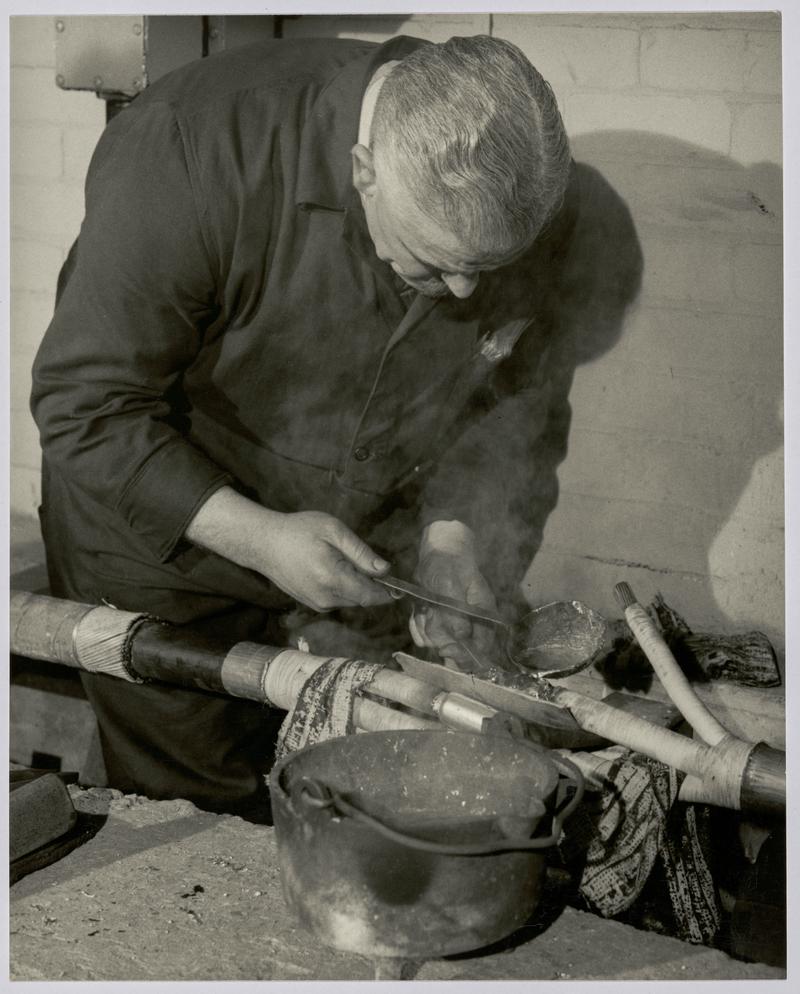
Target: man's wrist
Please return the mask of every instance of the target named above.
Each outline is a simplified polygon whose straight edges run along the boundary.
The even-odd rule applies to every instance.
[[[477,542],[474,534],[470,528],[459,520],[451,519],[449,520],[437,520],[429,523],[423,530],[419,545],[419,558],[428,553],[435,552],[461,556],[468,555],[475,559],[477,552]]]

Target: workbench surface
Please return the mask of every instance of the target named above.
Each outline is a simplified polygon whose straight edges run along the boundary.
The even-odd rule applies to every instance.
[[[368,959],[326,948],[301,927],[283,901],[274,828],[250,824],[237,817],[202,812],[186,801],[154,801],[104,788],[71,788],[77,809],[94,817],[101,826],[95,836],[57,862],[20,879],[10,890],[10,975],[13,980],[193,980],[293,980],[318,981],[374,980],[374,968]],[[785,972],[769,966],[739,962],[720,952],[633,928],[567,907],[553,912],[549,921],[524,927],[509,943],[478,952],[415,964],[408,979],[423,981],[570,980],[782,979]]]

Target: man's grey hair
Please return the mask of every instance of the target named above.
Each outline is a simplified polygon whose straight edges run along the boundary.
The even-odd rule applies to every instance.
[[[371,130],[371,148],[378,161],[384,155],[412,195],[418,207],[457,236],[480,259],[509,257],[527,247],[555,214],[563,201],[571,160],[568,140],[552,89],[515,44],[483,35],[451,39],[443,44],[423,46],[403,59],[386,78],[377,100]]]

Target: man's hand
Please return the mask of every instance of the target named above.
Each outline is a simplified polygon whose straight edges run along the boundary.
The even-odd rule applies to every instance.
[[[256,568],[292,597],[316,611],[325,611],[342,606],[369,606],[392,601],[391,594],[373,582],[369,577],[385,575],[390,565],[379,557],[341,521],[325,513],[309,511],[286,514],[268,513],[256,547]]]
[[[474,536],[466,526],[457,521],[447,522],[434,522],[426,528],[421,541],[415,579],[430,591],[457,599],[471,605],[495,611],[497,607],[493,593],[478,567]],[[434,648],[443,659],[451,661],[460,669],[479,673],[493,665],[497,652],[497,628],[490,623],[478,621],[450,610],[416,603],[408,626],[416,646]]]
[[[375,553],[340,520],[322,512],[281,513],[264,508],[227,486],[212,495],[197,513],[185,531],[187,539],[265,576],[296,600],[320,613],[344,606],[368,606],[391,602],[391,595],[369,578],[388,573],[389,564]]]

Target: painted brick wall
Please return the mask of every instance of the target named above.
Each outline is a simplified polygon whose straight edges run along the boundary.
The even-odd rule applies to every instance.
[[[454,34],[493,33],[519,44],[555,88],[577,158],[598,168],[630,206],[646,265],[641,293],[614,348],[578,369],[571,397],[574,414],[568,455],[559,472],[562,496],[547,525],[544,544],[526,580],[530,602],[577,597],[610,614],[616,614],[611,591],[616,580],[629,579],[643,600],[660,591],[699,630],[761,629],[783,644],[783,516],[781,262],[781,110],[780,23],[778,15],[737,13],[698,15],[448,15],[333,18],[304,17],[284,23],[286,36],[339,35],[376,39],[404,32],[440,41]],[[103,123],[103,105],[90,94],[59,92],[53,82],[53,38],[51,18],[12,18],[12,91],[13,509],[31,515],[38,500],[38,446],[27,410],[28,368],[48,319],[58,267],[80,224],[83,174]]]
[[[555,88],[577,159],[597,166],[627,203],[635,221],[644,257],[643,287],[616,346],[577,371],[571,397],[574,413],[568,455],[559,472],[561,498],[547,525],[544,544],[526,580],[530,601],[580,597],[604,612],[615,613],[613,583],[627,578],[643,600],[659,591],[700,630],[763,628],[780,646],[783,642],[783,518],[781,256],[781,78],[779,17],[763,13],[720,15],[544,16],[494,15],[493,31],[518,43]]]
[[[105,104],[90,93],[64,92],[55,85],[55,17],[19,16],[10,18],[11,291],[11,357],[12,363],[11,418],[11,511],[24,515],[34,515],[40,498],[38,432],[28,411],[29,371],[37,348],[52,313],[57,274],[74,237],[78,234],[83,212],[83,183],[89,159],[105,123]]]

